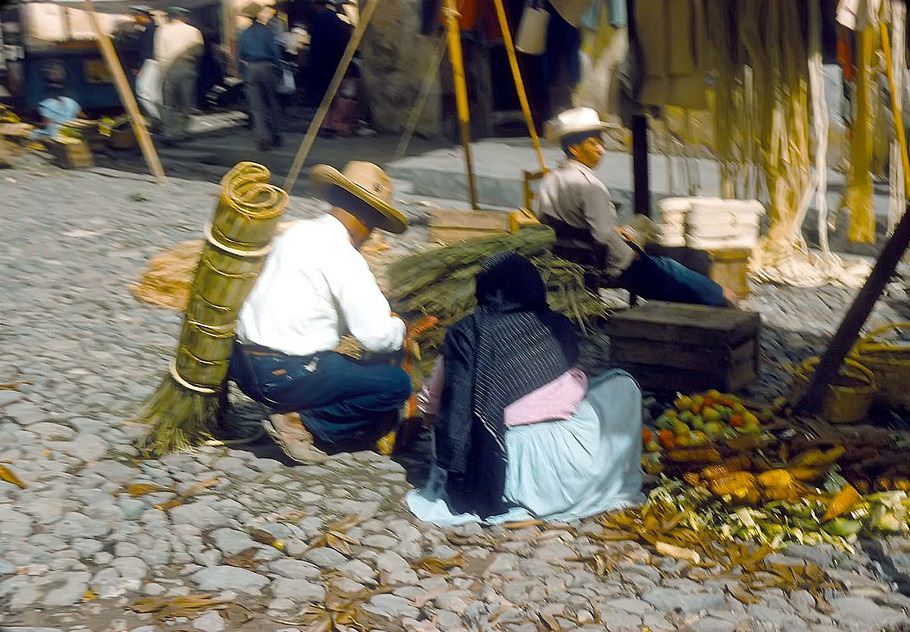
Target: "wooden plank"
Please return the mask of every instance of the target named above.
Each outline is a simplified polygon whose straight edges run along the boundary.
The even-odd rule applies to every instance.
[[[643,306],[615,314],[607,325],[606,332],[612,337],[631,338],[698,345],[716,346],[722,343],[734,345],[746,339],[755,337],[760,329],[761,319],[758,313],[731,309],[655,302],[651,301]]]
[[[618,363],[619,367],[629,372],[639,383],[644,390],[656,392],[677,392],[688,393],[707,390],[713,388],[727,392],[736,392],[748,385],[755,379],[756,375],[752,364],[747,362],[735,367],[732,371],[719,373],[713,372],[678,369],[631,363]]]
[[[428,223],[429,227],[484,229],[502,231],[509,231],[509,214],[505,212],[493,211],[487,211],[444,209],[434,209],[429,212]]]
[[[84,0],[84,8],[95,32],[96,40],[106,64],[114,79],[114,83],[121,100],[128,114],[144,158],[151,172],[156,178],[159,184],[164,183],[166,179],[164,171],[147,128],[147,122],[141,114],[134,95],[125,75],[123,68],[110,39],[102,30],[91,0]]]
[[[745,362],[753,363],[757,347],[755,339],[747,340],[737,346],[724,345],[716,347],[692,346],[638,339],[612,338],[610,346],[611,357],[618,363],[632,363],[682,369],[705,370],[728,369]]]

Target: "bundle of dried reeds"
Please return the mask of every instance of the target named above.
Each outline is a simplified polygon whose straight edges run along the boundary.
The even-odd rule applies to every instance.
[[[241,162],[222,179],[222,193],[211,224],[205,230],[206,239],[195,271],[176,355],[161,385],[144,404],[137,419],[154,425],[139,446],[148,454],[159,455],[186,448],[209,438],[218,421],[224,398],[224,385],[232,349],[237,314],[258,276],[280,217],[287,202],[287,194],[268,182],[270,174],[266,168],[253,163]]]
[[[415,322],[426,316],[435,316],[439,324],[417,336],[422,356],[417,374],[411,376],[418,383],[431,367],[442,343],[446,327],[463,318],[476,307],[474,280],[484,260],[492,254],[503,251],[513,251],[529,257],[541,272],[548,290],[548,300],[551,308],[569,317],[584,331],[589,320],[605,313],[604,302],[587,290],[584,283],[584,269],[579,265],[553,256],[549,250],[556,241],[552,229],[539,225],[524,228],[514,233],[469,240],[408,255],[392,263],[386,273],[392,307],[408,322]]]

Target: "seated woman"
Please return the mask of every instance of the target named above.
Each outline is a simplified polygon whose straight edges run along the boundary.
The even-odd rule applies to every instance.
[[[49,82],[48,87],[50,96],[39,103],[38,110],[41,117],[41,127],[32,133],[32,139],[39,140],[51,139],[57,136],[61,126],[76,120],[81,115],[81,106],[73,99],[65,95],[65,88],[63,84],[58,82]]]
[[[486,261],[476,279],[477,310],[448,329],[435,371],[421,394],[421,409],[433,422],[435,454],[426,488],[407,494],[408,508],[420,519],[443,527],[480,520],[490,523],[529,519],[571,520],[642,502],[641,448],[642,400],[636,381],[623,371],[612,371],[588,384],[584,374],[574,367],[578,359],[578,344],[574,328],[567,318],[548,309],[542,276],[528,259],[514,253],[499,253]]]

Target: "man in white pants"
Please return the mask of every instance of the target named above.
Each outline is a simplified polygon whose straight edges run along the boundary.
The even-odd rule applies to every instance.
[[[186,22],[188,11],[180,7],[168,8],[169,22],[158,29],[155,40],[155,57],[159,64],[163,78],[163,108],[162,117],[164,142],[171,143],[188,139],[189,115],[195,104],[196,98],[196,83],[198,75],[198,61],[202,53],[204,41],[200,31]]]

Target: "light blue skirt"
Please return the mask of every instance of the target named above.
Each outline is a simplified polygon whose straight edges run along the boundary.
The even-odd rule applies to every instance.
[[[493,524],[537,518],[552,521],[566,521],[578,519],[643,502],[641,466],[642,395],[634,379],[623,371],[613,370],[591,381],[587,396],[570,419],[508,428],[506,435],[507,465],[504,495],[508,503],[514,505],[507,513],[482,520],[475,514],[452,514],[444,498],[445,471],[431,466],[429,481],[423,490],[410,492],[405,499],[410,511],[421,520],[441,526],[452,526],[473,522]]]

